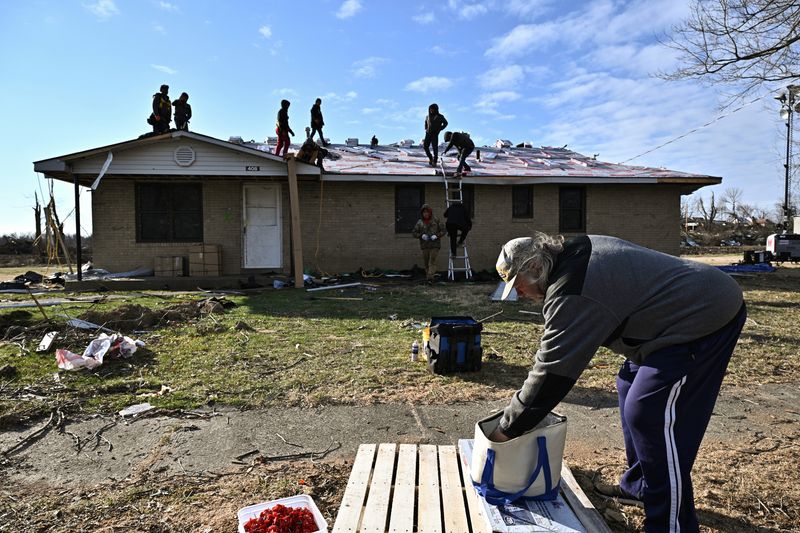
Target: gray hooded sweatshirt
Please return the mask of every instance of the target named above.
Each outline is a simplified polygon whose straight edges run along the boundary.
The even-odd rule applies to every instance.
[[[723,327],[736,316],[743,303],[742,291],[735,280],[717,268],[654,251],[614,237],[588,235],[569,240],[557,257],[548,280],[543,309],[545,329],[529,375],[504,412],[500,426],[508,437],[518,436],[533,427],[565,397],[600,346],[605,346],[638,364],[645,362],[649,354],[662,348],[691,342],[714,332]]]

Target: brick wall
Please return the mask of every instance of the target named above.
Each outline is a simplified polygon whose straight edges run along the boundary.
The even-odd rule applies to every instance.
[[[420,244],[408,234],[396,234],[394,215],[395,185],[387,182],[299,182],[304,268],[331,273],[377,268],[405,269],[421,262]],[[614,235],[671,254],[679,253],[679,188],[672,186],[633,185],[587,185],[586,204],[586,228],[588,233]],[[114,271],[130,270],[142,266],[153,267],[153,258],[162,255],[188,255],[187,243],[135,243],[134,180],[107,179],[93,195],[94,261],[96,266]],[[509,239],[540,231],[558,234],[558,185],[539,185],[534,187],[534,216],[530,219],[511,219],[511,187],[475,185],[475,225],[467,241],[473,269],[493,269],[500,246]],[[242,180],[206,179],[203,186],[204,240],[207,244],[220,244],[223,251],[223,274],[233,275],[242,273]],[[288,185],[282,184],[283,251],[284,269],[287,273],[291,264],[291,242]],[[425,201],[433,207],[435,216],[443,220],[444,190],[441,184],[425,184]],[[438,261],[439,270],[447,269],[447,244],[445,237]]]

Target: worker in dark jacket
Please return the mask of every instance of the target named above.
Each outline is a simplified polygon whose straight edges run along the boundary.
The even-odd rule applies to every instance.
[[[460,132],[446,132],[445,135],[444,140],[449,143],[445,150],[443,155],[447,153],[454,145],[458,150],[459,163],[455,175],[460,177],[462,174],[462,170],[467,172],[471,171],[471,167],[466,162],[466,158],[471,154],[475,147],[474,143],[470,138],[468,134]]]
[[[319,139],[323,147],[328,145],[325,140],[322,129],[324,125],[324,119],[320,108],[322,102],[320,98],[317,98],[310,111],[311,117],[310,131],[311,131],[309,138],[313,139],[315,132],[319,132]]]
[[[160,86],[160,92],[153,95],[152,108],[152,113],[147,122],[152,125],[154,133],[163,133],[169,131],[172,114],[171,102],[168,95],[169,86],[165,84]]]
[[[501,443],[534,428],[567,394],[600,346],[606,347],[626,358],[617,376],[617,389],[628,467],[617,485],[607,488],[610,495],[643,502],[645,514],[644,531],[694,533],[700,531],[694,507],[691,471],[714,407],[726,369],[747,317],[742,292],[736,281],[719,269],[644,248],[614,237],[586,235],[565,242],[560,238],[538,233],[532,237],[513,239],[504,245],[495,267],[505,282],[504,300],[514,287],[520,297],[543,301],[544,332],[530,372],[521,389],[514,394],[491,438]]]
[[[428,204],[424,204],[420,209],[420,218],[416,223],[412,231],[412,236],[420,240],[420,246],[423,258],[423,265],[425,269],[427,281],[430,283],[434,282],[436,271],[436,263],[439,250],[441,246],[441,237],[444,236],[445,232],[439,219],[433,215],[432,209]]]
[[[453,203],[445,210],[444,215],[446,222],[446,228],[450,238],[450,246],[451,256],[456,256],[457,246],[463,245],[467,235],[472,227],[472,223],[469,211],[463,203]],[[457,237],[460,230],[460,239]]]
[[[288,150],[290,142],[289,135],[295,135],[289,125],[288,109],[290,105],[289,101],[285,99],[281,101],[281,107],[277,114],[276,127],[276,132],[278,139],[275,154],[285,156]],[[282,149],[283,154],[280,153]]]
[[[423,146],[431,166],[435,167],[438,161],[438,155],[439,133],[447,127],[448,123],[445,117],[439,113],[439,109],[438,104],[434,103],[429,106],[428,114],[425,120],[425,136]],[[428,148],[432,145],[433,149],[433,156]]]
[[[177,130],[188,131],[188,124],[192,116],[191,106],[188,102],[189,95],[184,91],[178,99],[172,102],[174,108],[175,122]]]

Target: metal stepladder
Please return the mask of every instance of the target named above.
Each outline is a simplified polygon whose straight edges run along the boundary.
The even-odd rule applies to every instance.
[[[472,279],[472,274],[466,242],[458,246],[455,256],[451,252],[449,242],[447,243],[448,253],[448,280],[455,281],[455,272],[464,272],[467,280]],[[448,208],[453,204],[459,204],[463,203],[462,180],[460,176],[456,177],[447,175],[443,162],[440,160],[440,164],[445,190],[445,200],[446,208]],[[457,266],[457,261],[463,261],[463,266]],[[464,255],[458,255],[459,247]]]

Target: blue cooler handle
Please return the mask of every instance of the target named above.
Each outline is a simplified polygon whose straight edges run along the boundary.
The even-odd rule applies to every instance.
[[[487,455],[480,483],[472,482],[478,493],[485,498],[488,503],[498,506],[510,504],[522,497],[534,482],[542,469],[545,477],[545,494],[530,499],[551,500],[557,498],[557,486],[554,492],[552,485],[549,458],[546,446],[546,437],[542,436],[536,438],[539,450],[538,457],[538,463],[526,486],[516,493],[510,494],[495,488],[493,482],[493,475],[495,456],[495,450],[487,449]]]

